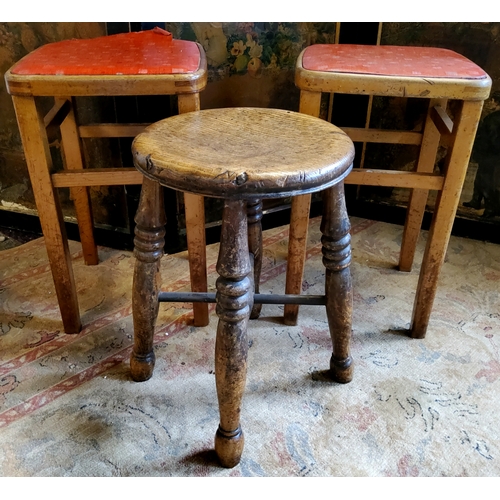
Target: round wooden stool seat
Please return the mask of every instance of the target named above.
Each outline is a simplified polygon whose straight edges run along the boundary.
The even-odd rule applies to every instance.
[[[312,192],[329,187],[344,178],[349,172],[354,156],[353,143],[343,131],[331,124],[317,118],[289,111],[258,108],[228,108],[206,110],[183,114],[165,119],[150,126],[134,140],[132,147],[135,165],[144,175],[174,189],[215,197],[247,199],[273,197],[281,197]]]

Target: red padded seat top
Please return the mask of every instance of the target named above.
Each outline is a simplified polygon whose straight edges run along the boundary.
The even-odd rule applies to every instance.
[[[173,39],[170,33],[160,28],[146,31],[135,32],[99,37],[91,39],[73,39],[48,44],[40,47],[23,58],[11,69],[11,73],[22,75],[148,75],[179,74],[196,72],[200,64],[200,54],[197,44],[193,42]]]
[[[302,65],[305,70],[331,72],[365,74],[391,76],[433,78],[476,79],[488,78],[484,70],[468,59],[457,53],[447,49],[427,47],[400,46],[336,44],[318,44],[307,47],[303,55]]]

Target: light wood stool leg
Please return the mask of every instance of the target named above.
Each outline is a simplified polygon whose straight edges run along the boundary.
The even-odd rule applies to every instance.
[[[294,197],[292,201],[290,221],[288,253],[285,292],[287,294],[301,294],[302,290],[302,283],[305,261],[307,246],[307,240],[309,217],[311,201],[311,195],[307,194]],[[319,117],[321,100],[321,92],[313,92],[301,90],[299,112],[313,116]],[[299,305],[293,304],[286,304],[284,307],[284,324],[293,326],[297,324]]]
[[[58,198],[51,181],[50,173],[52,162],[43,118],[37,109],[34,98],[29,96],[12,96],[33,190],[52,273],[65,333],[76,333],[80,331],[81,325],[77,297],[69,248],[61,210]]]
[[[410,196],[406,217],[401,248],[399,266],[399,270],[407,272],[411,271],[413,263],[416,246],[420,233],[428,195],[428,190],[420,189],[411,189]],[[440,134],[431,118],[431,113],[434,106],[439,105],[446,108],[446,99],[430,99],[429,105],[423,132],[422,142],[416,169],[417,172],[426,173],[433,173],[435,162],[440,139]]]
[[[455,118],[451,144],[446,158],[445,171],[445,179],[442,191],[438,195],[435,209],[421,268],[413,311],[410,331],[413,338],[424,338],[426,333],[436,291],[439,273],[443,263],[463,185],[474,140],[475,134],[479,121],[483,103],[479,101],[466,101],[461,104],[458,114]]]
[[[330,363],[330,372],[333,379],[341,383],[347,383],[351,381],[353,376],[352,361],[349,350],[351,334],[353,299],[352,285],[350,272],[351,250],[350,222],[347,213],[345,202],[343,181],[323,192],[323,215],[321,224],[323,263],[326,268],[325,286],[327,315],[333,347]]]
[[[136,381],[143,381],[149,379],[152,375],[155,362],[155,355],[153,349],[154,330],[158,312],[159,274],[161,258],[163,254],[165,229],[164,227],[166,222],[164,208],[162,188],[157,182],[145,177],[142,186],[138,210],[135,218],[136,222],[134,244],[134,254],[136,258],[133,281],[133,293],[132,300],[134,331],[134,346],[130,361],[131,372],[132,378]]]
[[[186,224],[186,234],[190,272],[191,288],[193,292],[206,292],[208,287],[207,280],[206,249],[205,215],[204,206],[204,197],[189,193],[184,193]],[[199,93],[195,94],[182,94],[178,96],[178,101],[179,113],[184,113],[200,109]],[[206,326],[209,322],[209,315],[208,304],[202,303],[193,303],[194,326]]]
[[[224,207],[220,248],[217,269],[219,276],[217,280],[216,309],[219,320],[217,330],[215,353],[215,374],[220,416],[220,424],[215,437],[215,450],[223,467],[233,467],[238,464],[243,450],[244,440],[240,424],[240,409],[246,378],[248,342],[247,337],[247,327],[253,300],[250,275],[251,269],[248,246],[246,202],[239,201],[225,201]]]
[[[88,187],[83,186],[71,188],[71,197],[74,202],[84,259],[86,265],[97,265],[99,260],[93,232],[93,218]],[[74,100],[70,97],[65,98],[56,98],[56,102],[62,100],[68,100],[72,104],[71,109],[67,116],[60,126],[65,162],[65,167],[69,170],[84,168],[82,156],[81,144],[75,117],[74,108]]]
[[[261,199],[256,201],[248,201],[247,206],[248,234],[249,253],[253,254],[254,262],[253,268],[254,272],[254,293],[258,295],[260,286],[260,278],[262,266],[263,243],[262,236],[262,225],[261,221],[263,214],[262,210],[263,206]],[[257,319],[259,316],[262,308],[262,304],[254,304],[250,316],[251,319]]]
[[[191,286],[192,292],[207,292],[206,241],[205,226],[204,197],[188,193],[184,193],[186,225],[186,231],[190,274]],[[208,304],[202,303],[193,303],[194,326],[206,326],[209,322]]]

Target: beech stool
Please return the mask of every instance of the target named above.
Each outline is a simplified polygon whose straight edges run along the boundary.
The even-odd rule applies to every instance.
[[[229,108],[198,111],[168,118],[150,126],[134,140],[132,147],[135,167],[145,176],[136,221],[134,254],[136,258],[133,288],[134,348],[131,357],[131,373],[134,380],[143,381],[151,377],[154,365],[153,337],[159,302],[216,302],[216,311],[219,318],[215,349],[215,372],[220,414],[220,424],[215,437],[215,449],[223,466],[232,468],[239,462],[243,447],[243,436],[240,424],[240,407],[246,378],[247,340],[247,324],[254,304],[271,303],[295,303],[325,305],[333,346],[330,369],[333,380],[343,383],[351,381],[352,369],[349,346],[351,332],[352,294],[350,274],[350,225],[345,206],[343,180],[352,168],[355,147],[346,134],[329,122],[291,111],[256,108]],[[323,260],[326,269],[325,296],[270,295],[254,293],[260,278],[261,236],[251,228],[260,221],[263,198],[277,198],[324,190],[324,213],[321,225]],[[160,291],[158,282],[160,261],[163,251],[165,218],[160,191],[162,185],[185,192],[224,199],[220,249],[216,268],[219,275],[216,283],[217,293],[169,293]]]
[[[134,137],[145,128],[147,124],[98,124],[78,126],[74,103],[74,96],[178,95],[179,114],[199,109],[199,93],[206,85],[207,78],[205,54],[201,46],[194,42],[174,40],[169,32],[156,27],[154,30],[100,37],[92,39],[74,39],[44,45],[26,56],[13,66],[5,75],[8,91],[12,96],[30,177],[50,263],[65,333],[80,332],[81,326],[77,295],[62,213],[55,188],[69,187],[74,201],[85,263],[91,266],[99,262],[93,234],[93,221],[88,186],[142,184],[142,176],[133,168],[84,169],[80,139],[95,137]],[[205,234],[203,198],[187,194],[185,199],[187,235],[193,290],[206,291]],[[64,158],[65,171],[54,174],[47,136],[56,128],[60,127]],[[36,100],[40,95],[54,97],[56,103],[46,116],[42,116]],[[195,325],[208,325],[208,308],[206,304],[196,304]]]
[[[480,67],[461,55],[447,49],[418,47],[319,44],[307,47],[300,55],[296,65],[295,82],[300,90],[300,113],[319,117],[322,92],[427,99],[428,109],[422,132],[380,130],[365,128],[343,128],[353,141],[419,145],[420,151],[415,171],[353,169],[345,181],[351,184],[410,188],[411,193],[404,230],[399,265],[400,271],[410,271],[421,226],[429,190],[439,190],[418,282],[410,329],[411,337],[423,338],[426,333],[436,291],[439,273],[443,263],[484,100],[488,97],[492,80]],[[311,198],[308,194],[293,199],[291,218],[286,293],[297,294],[301,292],[302,278],[306,247],[308,218]],[[439,143],[448,148],[443,171],[436,173],[434,168]],[[297,324],[298,305],[286,305],[285,310],[285,323]],[[453,121],[447,112],[448,101],[455,101]]]

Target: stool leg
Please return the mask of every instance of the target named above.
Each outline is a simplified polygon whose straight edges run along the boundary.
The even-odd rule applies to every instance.
[[[307,239],[311,198],[310,194],[293,197],[292,202],[290,221],[289,241],[285,291],[286,294],[301,294],[302,290],[302,284],[307,245]],[[321,100],[321,92],[301,91],[300,98],[299,112],[313,116],[319,117]],[[284,324],[293,326],[297,324],[299,305],[291,304],[284,305]]]
[[[205,221],[204,200],[203,196],[188,193],[184,193],[186,224],[186,234],[190,272],[191,288],[193,292],[207,292],[206,238],[205,229]],[[200,110],[200,104],[199,93],[193,94],[182,94],[178,95],[178,108],[180,114]],[[205,326],[209,324],[209,315],[208,304],[204,303],[193,303],[194,326]]]
[[[326,268],[325,288],[326,298],[326,309],[333,347],[333,351],[330,362],[330,370],[332,378],[339,383],[349,383],[352,379],[352,361],[349,350],[351,331],[353,293],[350,272],[351,250],[350,222],[347,213],[345,202],[343,181],[323,192],[323,215],[321,224],[323,263]]]
[[[65,333],[76,333],[80,331],[81,325],[76,291],[71,260],[66,233],[59,201],[51,180],[50,173],[52,163],[43,118],[37,109],[34,98],[30,96],[19,96],[13,95],[12,98],[18,122],[31,182],[46,246],[63,323]]]
[[[294,197],[292,201],[289,232],[289,239],[286,278],[285,291],[286,294],[301,294],[302,290],[302,283],[306,254],[311,195],[307,194]],[[293,304],[286,304],[284,307],[284,323],[291,326],[296,325],[298,319],[299,305]]]
[[[263,205],[261,200],[247,202],[248,237],[249,252],[254,255],[254,293],[257,294],[259,293],[260,278],[262,266],[263,243],[262,238],[262,225],[261,220],[263,215],[262,210]],[[250,316],[251,319],[257,319],[261,312],[262,304],[254,304]]]
[[[410,331],[413,338],[424,338],[426,333],[436,291],[438,278],[445,256],[469,160],[482,108],[482,101],[463,101],[455,119],[451,144],[446,158],[445,171],[445,178],[443,188],[438,195],[421,268],[413,311]]]
[[[207,287],[206,243],[205,224],[204,197],[188,193],[184,193],[185,209],[186,232],[190,274],[191,286],[192,292],[207,292]],[[209,324],[209,317],[208,304],[202,303],[193,303],[193,321],[195,326],[205,326]]]
[[[97,265],[99,260],[93,232],[93,218],[90,201],[89,189],[85,186],[71,188],[71,197],[74,203],[83,252],[84,260],[87,265]],[[74,100],[70,97],[65,98],[56,98],[56,102],[59,100],[67,100],[72,103],[71,109],[67,116],[60,126],[61,135],[65,160],[65,167],[70,170],[75,169],[83,169],[84,167],[82,159],[81,144],[75,117],[74,108]]]
[[[416,247],[420,233],[428,195],[428,190],[420,189],[412,189],[410,194],[400,253],[399,270],[407,272],[411,271]],[[433,173],[440,138],[440,134],[431,117],[431,112],[436,105],[446,107],[446,99],[430,99],[425,123],[420,151],[416,169],[417,172],[428,173]]]
[[[223,467],[233,467],[239,463],[243,448],[244,440],[240,424],[240,407],[245,385],[248,343],[247,338],[247,327],[251,308],[253,304],[253,298],[249,276],[251,269],[248,247],[247,221],[245,201],[225,201],[223,216],[220,248],[217,269],[219,276],[216,283],[217,291],[216,297],[217,301],[216,311],[219,318],[217,330],[215,352],[215,374],[220,416],[220,423],[215,438],[215,450]]]
[[[130,361],[131,374],[134,381],[143,381],[149,379],[152,375],[155,362],[155,355],[153,349],[154,329],[157,317],[159,302],[158,303],[160,261],[163,254],[165,230],[164,226],[166,222],[163,201],[163,194],[160,184],[144,176],[138,209],[135,220],[134,254],[136,258],[133,281],[133,293],[132,300],[134,331],[134,346]]]

